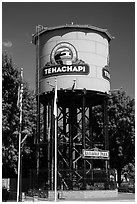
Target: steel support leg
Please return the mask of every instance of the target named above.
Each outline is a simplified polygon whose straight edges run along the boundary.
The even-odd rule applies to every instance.
[[[70,189],[73,189],[73,171],[74,173],[73,166],[73,158],[74,160],[73,155],[74,157],[73,152],[73,139],[74,137],[77,133],[77,128],[76,130],[77,122],[77,109],[75,105],[75,102],[72,102],[75,100],[72,100],[71,105],[70,103],[69,118],[70,127],[69,134],[69,163],[70,179]]]
[[[108,150],[109,149],[108,138],[108,112],[107,107],[108,103],[108,99],[105,98],[104,100],[103,107],[103,113],[104,119],[103,120],[104,128],[103,126],[104,130],[104,135],[105,139],[104,137],[105,141],[105,150]],[[108,161],[107,159],[105,162],[106,173],[108,169],[108,164],[109,166]]]
[[[86,102],[85,89],[84,91],[82,101],[82,137],[83,149],[86,149],[86,135],[85,134],[86,130],[85,125],[86,125],[85,120],[85,114]],[[86,184],[86,162],[84,158],[83,162],[83,166],[84,164],[83,169],[83,187],[85,190]]]

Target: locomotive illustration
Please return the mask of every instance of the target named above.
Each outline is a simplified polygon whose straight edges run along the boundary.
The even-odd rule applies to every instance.
[[[65,47],[63,48],[61,48],[57,50],[54,57],[57,64],[64,65],[71,65],[72,63],[73,54],[72,53],[70,49]]]

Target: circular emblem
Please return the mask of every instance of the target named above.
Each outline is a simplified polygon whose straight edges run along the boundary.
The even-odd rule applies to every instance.
[[[77,59],[77,52],[73,45],[69,44],[71,43],[62,42],[62,43],[57,44],[53,49],[51,53],[51,63],[57,64],[60,65],[70,65],[76,61]]]

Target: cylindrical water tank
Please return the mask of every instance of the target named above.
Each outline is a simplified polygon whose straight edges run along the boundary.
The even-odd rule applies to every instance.
[[[110,41],[112,37],[109,32],[105,29],[98,28],[93,26],[85,25],[66,25],[62,26],[47,28],[43,28],[37,33],[33,36],[32,41],[37,47],[37,56],[38,68],[37,73],[39,77],[39,94],[48,92],[52,90],[52,86],[48,85],[50,84],[55,85],[55,78],[56,76],[58,90],[63,89],[71,89],[75,82],[74,90],[83,90],[83,89],[108,93],[110,89],[110,84],[109,61],[109,47]]]

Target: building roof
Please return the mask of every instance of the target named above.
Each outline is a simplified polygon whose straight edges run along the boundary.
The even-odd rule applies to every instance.
[[[59,25],[61,26],[49,27],[45,27],[41,25],[36,26],[36,33],[32,35],[32,43],[36,44],[36,40],[39,32],[39,35],[44,34],[42,33],[50,31],[54,30],[57,30],[63,28],[73,28],[88,29],[100,32],[106,34],[106,37],[107,35],[109,41],[113,39],[114,38],[109,32],[107,29],[104,29],[89,25],[76,25],[72,23],[73,24]]]

